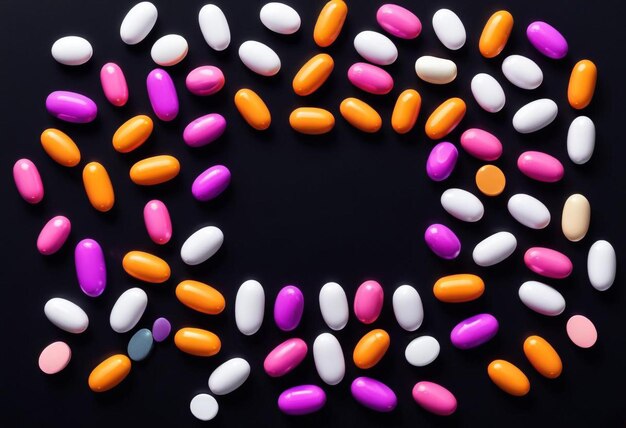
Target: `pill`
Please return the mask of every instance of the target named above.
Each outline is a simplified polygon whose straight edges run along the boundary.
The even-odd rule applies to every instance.
[[[235,319],[237,327],[241,333],[248,336],[252,335],[258,331],[262,325],[265,311],[265,295],[263,287],[258,281],[252,280],[246,280],[239,288],[235,300]]]
[[[345,361],[341,345],[335,336],[330,333],[322,333],[316,337],[313,346],[313,354],[315,366],[319,376],[323,381],[329,385],[336,385],[341,382],[345,374]]]
[[[78,282],[81,289],[84,293],[91,297],[96,297],[102,294],[106,287],[107,276],[104,255],[102,248],[94,239],[83,239],[76,245],[75,252],[75,265]]]
[[[235,94],[234,101],[237,109],[246,122],[252,127],[257,130],[265,130],[270,126],[271,120],[271,114],[265,102],[253,91],[249,89],[241,89]]]
[[[153,324],[152,331],[153,338],[155,342],[162,342],[166,340],[169,335],[171,331],[171,324],[165,317],[160,317],[155,320]]]
[[[117,64],[111,62],[104,65],[101,70],[100,75],[101,85],[106,98],[113,105],[119,107],[123,106],[127,103],[129,95],[126,79],[122,70]]]
[[[564,174],[564,168],[560,161],[551,155],[542,152],[534,151],[528,151],[521,154],[518,159],[517,164],[518,168],[522,173],[530,178],[543,182],[550,183],[560,181]]]
[[[561,224],[563,233],[567,239],[573,242],[577,242],[584,238],[588,231],[590,222],[591,210],[590,204],[586,197],[580,194],[574,194],[569,196],[564,205],[562,212],[562,220]]]
[[[376,18],[379,25],[390,34],[403,39],[414,39],[421,33],[422,25],[418,17],[413,13],[404,7],[394,4],[384,4],[377,9]]]
[[[450,188],[443,192],[440,199],[441,204],[445,211],[457,219],[467,222],[477,222],[483,217],[484,209],[482,202],[473,194],[465,190],[457,188]]]
[[[154,255],[140,251],[129,251],[124,257],[122,262],[124,270],[131,276],[140,280],[151,283],[162,283],[168,280],[172,271],[166,261]]]
[[[471,82],[471,91],[476,101],[483,110],[492,113],[499,112],[505,106],[506,99],[504,91],[498,81],[492,76],[486,73],[480,73],[475,75]]]
[[[274,305],[274,319],[277,327],[283,331],[292,331],[298,326],[302,317],[304,306],[304,298],[301,291],[297,286],[289,285],[282,288],[277,295]]]
[[[326,394],[321,388],[315,385],[302,385],[290,388],[281,393],[278,399],[278,406],[281,411],[288,415],[306,415],[320,410],[326,402]]]
[[[512,121],[513,127],[519,132],[525,134],[535,132],[544,128],[554,121],[558,113],[558,106],[553,100],[546,98],[542,98],[531,102],[521,107],[515,114]]]
[[[125,16],[120,27],[120,36],[123,42],[129,45],[134,45],[139,43],[145,39],[155,25],[158,15],[158,9],[150,2],[146,1],[142,1],[131,8]]]
[[[135,184],[142,185],[157,185],[171,180],[177,176],[180,170],[180,163],[175,157],[167,155],[158,155],[139,161],[132,166],[129,174],[131,179]]]
[[[522,89],[530,90],[535,89],[540,86],[543,80],[543,73],[541,69],[533,60],[521,55],[509,55],[503,62],[501,68],[503,73],[509,82]]]
[[[78,93],[67,91],[54,91],[47,96],[46,103],[46,109],[50,114],[60,120],[71,123],[87,123],[91,122],[96,118],[98,110],[94,101],[87,97]]]
[[[433,287],[433,293],[439,301],[450,303],[459,303],[472,301],[478,299],[484,292],[485,287],[484,282],[479,276],[472,274],[455,274],[439,278],[435,283]]]
[[[334,61],[332,57],[325,53],[320,53],[308,60],[299,70],[293,79],[292,86],[297,95],[305,96],[313,93],[323,85],[334,69]]]
[[[460,241],[454,232],[446,226],[441,224],[431,224],[426,230],[424,238],[427,245],[435,254],[441,258],[448,260],[456,258],[460,253],[461,249],[461,245]]]
[[[417,76],[421,79],[429,83],[436,84],[446,84],[454,81],[457,75],[457,69],[456,64],[452,61],[447,59],[430,56],[421,56],[416,61],[414,66]]]
[[[360,62],[352,65],[349,69],[347,75],[350,82],[355,86],[367,92],[374,94],[381,95],[389,93],[393,87],[394,82],[390,74],[381,68],[367,63]]]
[[[408,89],[401,92],[396,101],[393,111],[391,120],[392,128],[399,134],[405,134],[412,130],[416,122],[421,106],[421,96],[415,89]]]
[[[431,114],[427,120],[425,126],[425,131],[429,138],[436,140],[444,137],[454,130],[464,117],[466,110],[466,104],[461,98],[450,98],[438,106]]]
[[[356,98],[345,98],[340,105],[340,112],[346,121],[356,128],[364,132],[373,133],[379,131],[382,125],[382,119],[377,111],[365,102]]]
[[[202,172],[194,181],[192,185],[192,193],[195,199],[201,201],[208,201],[214,199],[227,189],[231,180],[231,174],[228,168],[222,165],[215,165]]]
[[[267,374],[272,377],[280,377],[290,372],[298,366],[304,359],[308,351],[308,348],[306,344],[302,339],[296,338],[292,338],[283,342],[274,348],[267,356],[264,361],[264,369]]]
[[[383,383],[377,380],[367,377],[362,376],[355,379],[351,385],[351,392],[353,397],[361,404],[366,407],[379,412],[391,412],[397,405],[397,397],[393,390]]]
[[[527,250],[524,256],[524,261],[527,267],[534,272],[540,275],[550,278],[560,279],[568,277],[571,274],[573,267],[571,260],[564,254],[552,249],[541,247],[532,247]]]
[[[224,240],[224,236],[221,230],[214,226],[207,226],[199,229],[189,236],[182,245],[180,253],[182,260],[189,265],[197,265],[207,260],[215,254],[219,250],[222,245]]]
[[[606,291],[612,286],[616,275],[616,266],[617,262],[615,250],[611,244],[605,240],[598,240],[592,244],[589,250],[587,260],[587,272],[591,284],[597,291]]]
[[[564,311],[566,304],[564,297],[555,289],[543,283],[536,281],[525,281],[520,287],[518,291],[518,295],[523,304],[532,310],[543,315],[550,316],[555,316],[559,315]]]
[[[161,200],[150,200],[145,206],[143,212],[144,221],[148,234],[153,242],[157,244],[163,245],[170,241],[172,234],[172,225],[170,215],[166,205]]]
[[[277,74],[281,67],[281,62],[276,52],[266,45],[257,41],[248,40],[241,44],[238,51],[239,56],[244,65],[257,74],[264,76],[273,76]]]
[[[405,350],[405,358],[409,364],[418,367],[422,367],[430,364],[438,357],[440,350],[440,344],[433,336],[421,336],[412,340],[407,346]]]
[[[527,194],[514,194],[509,200],[507,204],[508,210],[514,219],[526,226],[533,229],[542,229],[548,226],[552,217],[547,207],[539,200]]]
[[[332,282],[328,282],[320,289],[319,298],[319,305],[323,319],[330,329],[337,331],[337,330],[342,330],[346,325],[349,318],[349,310],[347,297],[343,288],[338,283]]]
[[[457,401],[454,395],[446,388],[438,384],[427,381],[420,381],[412,388],[412,395],[415,401],[424,409],[434,414],[442,416],[448,416],[454,413],[457,407]]]
[[[78,334],[84,332],[87,328],[89,324],[89,320],[87,315],[82,308],[70,301],[62,298],[57,297],[47,301],[44,307],[44,313],[50,322],[59,328],[70,333]]]
[[[202,313],[214,315],[221,313],[225,307],[225,301],[224,297],[219,291],[205,283],[193,280],[184,280],[177,285],[175,292],[176,296],[181,303],[190,308]]]
[[[493,161],[498,159],[502,153],[502,144],[496,136],[484,130],[476,128],[471,128],[462,133],[460,140],[461,145],[469,154],[478,159],[486,161]]]
[[[530,388],[529,380],[521,370],[511,363],[507,361],[498,359],[491,362],[488,367],[488,375],[495,385],[512,396],[524,396],[529,392]]]
[[[358,320],[365,324],[370,324],[376,321],[381,313],[384,297],[383,289],[380,284],[376,281],[369,280],[362,283],[357,290],[355,295],[353,309]]]
[[[576,109],[582,109],[588,106],[592,99],[594,94],[597,78],[597,68],[593,62],[585,59],[576,63],[571,73],[568,88],[568,100],[570,105]]]
[[[522,347],[527,358],[534,368],[542,375],[547,378],[554,379],[560,376],[562,369],[562,362],[560,357],[554,348],[546,340],[539,336],[535,335],[527,337]]]
[[[191,355],[198,356],[207,357],[215,355],[221,350],[221,342],[218,336],[207,330],[196,328],[186,327],[178,330],[175,335],[174,340],[176,347],[181,351]]]
[[[590,348],[597,342],[597,331],[593,323],[589,319],[582,315],[573,315],[568,321],[566,327],[567,334],[571,341],[577,346],[583,348]]]
[[[301,107],[296,109],[290,114],[289,121],[292,128],[296,131],[304,134],[313,135],[318,135],[330,132],[333,128],[336,120],[330,111],[324,109],[311,107]]]
[[[382,329],[374,329],[364,335],[359,341],[355,347],[353,353],[353,360],[356,366],[361,369],[368,369],[373,367],[383,358],[389,347],[390,343],[390,338],[388,333]]]
[[[153,339],[151,331],[146,328],[144,328],[137,331],[131,338],[127,346],[127,353],[131,360],[136,361],[141,361],[147,358],[152,350],[153,346]]]
[[[71,222],[66,216],[55,216],[46,223],[38,235],[37,246],[39,252],[44,255],[50,255],[55,253],[60,250],[60,249],[66,241],[71,231]]]
[[[530,42],[539,52],[548,57],[554,59],[560,59],[566,56],[568,49],[568,43],[561,33],[548,23],[540,21],[535,21],[528,25],[526,32],[527,37]]]
[[[440,9],[435,12],[432,19],[432,26],[437,37],[445,47],[451,50],[457,50],[464,46],[466,39],[466,31],[464,26],[457,14],[446,8]]]
[[[91,390],[95,392],[104,392],[113,388],[123,381],[131,371],[131,362],[129,358],[122,354],[116,354],[104,360],[93,369],[88,378],[88,384]]]
[[[569,127],[567,137],[567,150],[570,160],[574,163],[580,165],[588,162],[593,154],[595,146],[596,131],[594,123],[588,116],[579,116],[572,121]]]
[[[446,142],[441,142],[434,146],[431,151],[427,160],[426,169],[427,174],[432,181],[442,181],[448,178],[455,168],[458,157],[458,150],[452,143]]]
[[[226,121],[224,117],[217,113],[211,113],[198,118],[189,123],[185,128],[183,134],[183,138],[186,144],[191,147],[200,147],[208,144],[219,138],[224,132],[226,128]]]
[[[202,96],[212,95],[220,91],[223,87],[225,83],[225,78],[223,72],[218,67],[212,66],[201,66],[192,70],[186,77],[186,86],[189,91],[195,95]]]
[[[101,212],[107,212],[114,206],[115,198],[113,187],[107,171],[103,165],[97,162],[91,162],[84,166],[82,175],[84,187],[89,201],[94,208]]]
[[[313,37],[316,44],[320,47],[328,47],[336,40],[340,33],[346,18],[348,10],[347,4],[342,0],[330,0],[323,7],[318,16],[315,24]]]
[[[121,153],[128,153],[140,147],[150,136],[153,130],[153,121],[149,116],[143,115],[138,115],[129,119],[116,130],[112,139],[112,143],[115,150]]]
[[[55,374],[61,371],[68,365],[71,358],[71,348],[64,342],[58,341],[50,344],[44,348],[40,354],[38,361],[38,364],[41,371],[46,374]]]
[[[13,171],[13,177],[18,191],[21,197],[27,202],[31,204],[39,203],[43,199],[44,193],[44,189],[40,174],[35,164],[28,159],[20,159],[14,164]]]
[[[492,14],[483,28],[479,41],[479,52],[486,58],[493,58],[500,54],[506,45],[513,27],[514,20],[512,15],[507,10],[501,10]]]
[[[177,117],[179,110],[179,104],[177,92],[171,77],[165,70],[159,69],[154,69],[149,74],[147,78],[147,89],[150,102],[153,110],[156,116],[163,121],[172,121]]]
[[[503,192],[506,184],[506,178],[501,169],[494,165],[484,165],[476,172],[475,181],[478,188],[482,193],[488,196],[498,196]]]
[[[54,59],[58,62],[65,65],[75,66],[85,64],[92,57],[93,51],[92,45],[84,38],[77,36],[66,36],[55,41],[51,49],[51,53]]]
[[[494,265],[501,262],[510,256],[515,250],[517,246],[517,241],[514,235],[510,232],[502,231],[491,235],[478,243],[475,247],[472,254],[473,260],[477,265],[485,267]]]
[[[210,395],[205,393],[201,393],[193,397],[190,403],[190,411],[194,417],[201,421],[208,421],[213,419],[217,414],[219,410],[219,406],[215,398]]]
[[[141,288],[135,287],[123,292],[118,298],[112,308],[109,319],[111,327],[116,333],[125,333],[133,329],[137,324],[144,313],[147,306],[148,300],[147,294]]]
[[[470,349],[481,345],[492,339],[497,333],[499,328],[499,324],[496,318],[490,314],[484,313],[473,316],[462,321],[454,327],[450,334],[450,338],[453,345],[460,349]]]
[[[355,36],[353,44],[356,51],[360,55],[366,60],[377,65],[389,65],[395,62],[398,56],[398,51],[394,43],[386,36],[380,33],[371,30],[367,30],[359,33]]]
[[[43,149],[53,160],[61,165],[68,167],[76,166],[81,160],[80,150],[72,139],[66,134],[58,129],[48,128],[42,132],[40,139]]]
[[[400,285],[394,292],[392,299],[393,309],[395,317],[399,325],[406,331],[415,331],[421,326],[424,316],[424,311],[421,297],[415,288],[409,285]]]
[[[198,17],[199,25],[203,36],[207,44],[213,49],[217,51],[223,51],[229,46],[231,39],[231,35],[228,22],[222,10],[217,6],[213,4],[207,4],[201,8]]]
[[[301,19],[297,11],[291,7],[283,3],[275,2],[270,2],[263,6],[260,11],[260,19],[264,26],[270,30],[279,34],[288,35],[293,34],[299,30],[301,23]]]
[[[214,395],[225,395],[234,391],[243,385],[249,376],[251,370],[250,365],[245,359],[237,357],[226,361],[217,367],[211,374],[208,381],[209,388]]]

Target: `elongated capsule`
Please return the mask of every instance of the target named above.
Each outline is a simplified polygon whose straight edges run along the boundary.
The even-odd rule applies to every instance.
[[[583,239],[586,235],[589,229],[591,213],[591,207],[589,202],[586,197],[580,194],[574,194],[567,199],[564,205],[562,213],[562,229],[563,233],[567,239],[573,242],[577,242]]]
[[[383,357],[389,348],[390,342],[389,334],[385,330],[379,329],[374,329],[362,337],[357,344],[353,352],[353,361],[358,368],[367,369],[375,366]]]
[[[103,165],[97,162],[90,162],[83,168],[83,182],[87,196],[92,206],[97,210],[103,212],[107,212],[113,207],[115,199],[113,187],[107,171]]]
[[[148,253],[140,251],[130,251],[123,257],[123,269],[130,275],[145,282],[156,283],[161,283],[166,281],[169,279],[171,272],[170,268],[166,261],[158,257]]]
[[[488,367],[488,374],[491,380],[502,390],[514,396],[524,396],[530,391],[530,382],[524,373],[518,368],[510,362],[503,360],[493,360]]]
[[[306,344],[302,339],[296,338],[292,338],[283,342],[274,348],[267,356],[264,361],[264,369],[267,374],[272,377],[280,377],[290,372],[298,366],[304,359],[308,351],[308,348]]]
[[[559,377],[563,368],[561,359],[556,351],[546,340],[539,336],[534,335],[529,337],[524,341],[523,348],[524,352],[529,361],[538,372],[545,377],[552,379]]]
[[[78,93],[67,91],[56,91],[49,94],[46,100],[46,108],[49,113],[60,120],[71,123],[87,123],[91,122],[96,118],[98,109],[94,101],[87,97]]]
[[[578,62],[574,67],[571,73],[568,88],[568,100],[570,105],[574,108],[579,110],[588,106],[592,99],[595,91],[597,76],[597,67],[592,61],[584,59]]]
[[[256,130],[265,130],[270,126],[271,120],[271,114],[265,102],[253,91],[249,89],[241,89],[235,94],[234,101],[237,109],[247,123]]]
[[[368,104],[356,98],[345,98],[340,105],[340,113],[351,125],[364,132],[373,133],[379,131],[382,125],[382,120],[378,112]]]
[[[153,122],[151,118],[145,115],[137,115],[128,120],[117,129],[112,139],[112,143],[115,150],[121,153],[128,153],[140,147],[150,136],[153,130]]]
[[[180,170],[180,163],[175,157],[167,155],[160,155],[148,158],[137,162],[130,168],[130,178],[135,184],[142,185],[157,185],[168,181],[176,177]]]
[[[171,77],[165,70],[159,69],[154,69],[149,74],[147,78],[147,89],[151,105],[156,116],[163,121],[171,121],[175,119],[179,111],[179,104],[177,92]]]
[[[405,134],[412,130],[415,124],[419,114],[421,106],[421,96],[415,89],[407,89],[400,94],[397,99],[394,107],[391,120],[392,128],[399,134]]]
[[[72,139],[65,133],[57,129],[50,128],[43,131],[40,137],[41,144],[44,150],[54,161],[63,166],[70,167],[76,166],[80,162],[81,158],[80,150]]]
[[[512,15],[507,10],[501,10],[494,13],[488,20],[483,29],[479,42],[479,49],[482,55],[487,58],[492,58],[500,54],[507,42],[513,27],[514,20]]]
[[[357,290],[354,299],[354,311],[357,318],[360,321],[365,324],[372,324],[377,320],[381,312],[384,298],[384,294],[382,286],[376,281],[369,280],[362,283]]]
[[[156,200],[151,200],[145,205],[143,213],[145,226],[152,241],[161,245],[166,244],[171,239],[172,233],[172,225],[169,212],[166,205],[162,201]]]
[[[293,90],[297,95],[304,96],[312,94],[320,88],[328,78],[334,69],[334,61],[332,57],[325,53],[320,53],[307,61],[300,69],[295,76],[292,83]]]
[[[100,73],[100,78],[103,91],[108,101],[113,105],[117,107],[124,106],[127,102],[129,97],[128,86],[123,71],[117,64],[110,62],[103,66]]]
[[[77,245],[75,249],[75,264],[77,277],[80,288],[86,294],[91,297],[97,297],[102,294],[106,287],[107,274],[103,250],[99,243],[92,239],[83,239]]]
[[[392,76],[386,71],[380,67],[371,64],[360,62],[352,65],[349,69],[347,75],[349,80],[353,85],[366,92],[379,95],[383,95],[388,93],[392,90],[394,82]]]
[[[454,130],[463,118],[466,112],[466,104],[462,99],[454,97],[445,101],[434,110],[429,117],[425,125],[425,132],[432,140],[440,139],[444,137]]]
[[[91,390],[95,392],[104,392],[113,388],[123,381],[131,371],[131,360],[126,356],[122,354],[116,354],[104,360],[93,369],[88,378],[88,384]]]
[[[39,203],[44,198],[44,189],[40,174],[35,164],[28,159],[20,159],[14,164],[13,171],[13,177],[18,191],[21,197],[27,202],[31,204]]]
[[[176,347],[183,352],[193,355],[207,357],[215,355],[221,350],[221,342],[218,336],[211,332],[205,329],[185,327],[187,328],[182,328],[176,332],[174,339]]]
[[[199,281],[190,280],[186,280],[179,283],[175,292],[179,301],[186,306],[199,312],[214,315],[221,313],[225,307],[225,301],[224,297],[219,291],[212,287]]]
[[[320,410],[326,402],[326,395],[323,389],[315,385],[302,385],[290,388],[281,393],[278,399],[278,408],[284,413],[288,415],[306,415]]]
[[[327,2],[318,16],[315,26],[313,37],[316,44],[321,47],[328,47],[334,42],[339,35],[346,19],[348,8],[345,2],[341,0],[332,0]]]
[[[44,255],[50,255],[56,253],[63,245],[66,241],[71,231],[71,222],[66,216],[55,216],[47,222],[45,226],[42,229],[37,240],[37,247],[40,253]]]
[[[303,107],[295,109],[290,115],[289,121],[292,128],[296,131],[304,134],[315,135],[323,134],[331,131],[335,124],[335,119],[331,112],[325,109],[310,107]]]
[[[483,280],[479,276],[471,274],[456,274],[443,277],[437,280],[433,288],[433,292],[436,298],[443,302],[454,303],[469,302],[477,299],[483,294],[485,286]]]
[[[532,247],[527,250],[524,256],[524,261],[529,269],[538,274],[549,278],[562,279],[568,277],[571,273],[573,269],[573,265],[570,259],[564,254],[552,249],[541,247]]]

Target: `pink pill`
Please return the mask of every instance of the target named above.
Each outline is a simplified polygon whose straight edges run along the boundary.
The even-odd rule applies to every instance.
[[[498,138],[489,132],[476,128],[472,128],[465,131],[461,136],[460,141],[462,146],[467,153],[476,158],[485,161],[493,161],[498,159],[501,155],[503,150],[502,145]]]
[[[384,295],[383,289],[378,282],[369,280],[361,284],[357,290],[354,301],[354,311],[357,318],[364,324],[371,324],[377,320],[382,310]]]
[[[279,377],[288,373],[298,366],[302,362],[306,355],[308,350],[306,343],[302,339],[296,338],[292,338],[280,344],[268,354],[264,362],[264,369],[269,376],[274,377]]]
[[[40,253],[44,255],[50,255],[56,253],[63,245],[66,241],[71,231],[71,223],[69,219],[64,216],[57,216],[50,219],[42,229],[37,240],[37,247]]]
[[[590,348],[597,342],[597,331],[593,323],[587,318],[581,315],[574,315],[567,321],[566,329],[568,336],[574,344],[582,348]]]
[[[223,73],[219,68],[212,66],[202,66],[197,68],[196,68],[189,73],[186,79],[186,86],[191,93],[201,96],[205,96],[214,94],[221,90],[225,83],[225,79]]]
[[[43,349],[39,357],[38,364],[41,371],[47,374],[55,374],[63,370],[68,364],[71,358],[71,349],[67,344],[61,341],[52,343]]]
[[[165,71],[161,69],[154,69],[149,74],[147,78],[147,88],[150,102],[154,111],[158,118],[164,121],[172,121],[178,115],[179,107],[179,102],[175,86],[169,74]]]
[[[457,401],[454,395],[448,390],[442,386],[432,382],[422,381],[416,384],[412,391],[412,395],[415,401],[423,408],[432,413],[443,416],[448,416],[455,412],[457,405]]]
[[[83,239],[77,245],[75,249],[75,265],[78,282],[81,289],[85,294],[91,297],[97,297],[102,294],[106,287],[107,278],[104,254],[101,246],[94,239]]]
[[[110,103],[118,107],[124,106],[127,102],[129,96],[127,83],[123,72],[117,64],[111,62],[104,65],[101,70],[100,75],[101,83],[105,96]]]
[[[377,380],[363,376],[355,379],[351,385],[351,392],[356,401],[366,407],[379,412],[391,412],[397,405],[397,397],[393,390],[383,383]]]
[[[352,65],[348,71],[348,79],[353,85],[367,92],[374,94],[381,95],[389,93],[392,89],[394,84],[393,79],[390,74],[381,68],[367,63],[360,62]]]
[[[444,225],[440,224],[431,224],[424,233],[424,238],[427,245],[435,254],[441,258],[448,260],[454,259],[460,254],[461,248],[461,243],[458,237],[451,229]]]
[[[172,233],[172,225],[170,215],[166,205],[162,201],[156,200],[151,200],[145,205],[143,213],[145,225],[148,233],[151,239],[154,243],[162,245],[167,243],[171,239]]]
[[[27,202],[31,204],[39,203],[44,198],[44,189],[41,177],[35,164],[28,159],[20,159],[14,164],[13,171],[13,177],[18,191],[21,197]]]
[[[527,37],[533,46],[544,55],[550,58],[559,59],[565,57],[568,51],[568,43],[561,33],[548,23],[540,21],[537,21],[530,24],[527,28]]]
[[[213,199],[220,195],[229,185],[231,178],[231,174],[229,169],[222,165],[216,165],[209,168],[199,175],[194,181],[192,185],[192,193],[195,198],[200,201],[208,201]]]
[[[542,152],[534,151],[528,151],[521,154],[517,161],[518,169],[527,176],[533,179],[544,182],[557,182],[564,176],[564,168],[560,161],[552,156]]]
[[[221,136],[224,132],[226,128],[226,120],[222,115],[215,113],[211,113],[198,118],[189,123],[183,133],[183,138],[186,144],[191,147],[200,147],[209,144]]]
[[[524,256],[524,261],[528,268],[534,272],[540,275],[551,278],[560,279],[568,277],[571,274],[573,267],[571,260],[565,255],[557,251],[548,248],[538,247],[534,247],[527,250]]]
[[[452,173],[456,165],[458,157],[458,151],[452,143],[448,142],[441,142],[434,146],[429,155],[426,165],[426,172],[430,179],[434,181],[442,181],[448,178]]]
[[[381,27],[389,33],[397,37],[404,39],[411,39],[415,38],[421,33],[422,25],[418,17],[410,11],[398,5],[392,4],[383,4],[378,10],[376,16],[377,21]]]
[[[72,123],[87,123],[91,122],[96,118],[98,109],[94,101],[87,97],[78,93],[67,91],[55,91],[50,93],[46,100],[46,108],[49,113],[55,117],[61,120]]]

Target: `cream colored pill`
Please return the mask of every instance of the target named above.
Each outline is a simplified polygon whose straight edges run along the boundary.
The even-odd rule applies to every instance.
[[[363,58],[372,63],[379,65],[389,65],[395,62],[398,56],[398,51],[394,43],[386,36],[377,32],[368,30],[358,33],[353,42],[356,50]]]
[[[504,107],[506,100],[504,90],[496,79],[490,75],[485,73],[480,73],[475,75],[471,82],[471,90],[474,97],[479,106],[488,112],[493,113],[499,112]]]
[[[417,59],[415,63],[415,71],[419,78],[429,83],[436,84],[446,84],[454,81],[457,75],[457,65],[452,61],[447,59],[431,56],[422,56]]]
[[[543,73],[540,67],[535,62],[528,58],[520,55],[510,55],[502,62],[502,72],[509,82],[518,87],[523,89],[530,90],[534,89],[540,86],[543,80]]]
[[[254,72],[263,76],[272,76],[277,74],[281,67],[281,62],[276,52],[266,45],[257,41],[249,40],[241,44],[238,52],[240,58],[244,65]]]
[[[484,207],[480,199],[471,193],[465,190],[457,188],[451,188],[443,192],[440,199],[441,204],[445,211],[454,217],[462,221],[469,222],[477,222],[484,216]]]
[[[494,234],[486,238],[475,246],[472,254],[474,262],[478,265],[485,267],[497,264],[509,257],[515,250],[517,245],[517,241],[514,235],[509,232],[503,231]]]
[[[542,229],[548,226],[552,217],[547,207],[539,200],[527,194],[515,194],[508,200],[507,207],[509,212],[513,218],[523,225],[533,229]]]
[[[563,233],[567,239],[573,242],[577,242],[584,238],[588,231],[590,222],[591,212],[590,204],[586,197],[580,194],[574,194],[567,199],[564,205],[562,213],[562,220],[561,224]]]
[[[616,276],[616,266],[617,262],[615,250],[611,244],[605,240],[598,240],[589,249],[587,261],[587,268],[588,276],[592,286],[597,290],[602,291],[608,290],[613,284]]]
[[[596,132],[594,123],[588,116],[579,116],[572,121],[569,127],[567,137],[567,150],[570,160],[574,163],[580,165],[589,161],[593,154],[595,146]]]
[[[247,280],[240,286],[235,299],[235,318],[237,327],[241,333],[248,336],[252,335],[258,331],[262,325],[265,311],[265,294],[262,286],[257,280]]]
[[[536,281],[525,281],[520,287],[518,291],[519,298],[527,307],[536,312],[548,316],[556,316],[560,314],[564,311],[566,305],[564,297],[555,289],[543,283]]]
[[[432,22],[433,28],[437,37],[445,47],[451,50],[458,50],[466,43],[466,30],[460,18],[452,11],[448,9],[440,9],[433,14]]]
[[[399,325],[406,331],[415,331],[421,326],[424,316],[424,311],[421,298],[417,290],[413,287],[409,285],[401,285],[394,292],[392,300],[394,314]]]
[[[319,304],[322,316],[327,325],[333,330],[341,330],[346,326],[349,316],[349,307],[346,293],[340,285],[334,282],[329,282],[322,287],[319,294]]]
[[[340,343],[335,336],[330,333],[321,333],[315,340],[313,344],[313,354],[315,366],[319,376],[323,381],[329,385],[336,385],[342,381],[345,375],[345,361],[342,348]]]
[[[181,258],[187,265],[197,265],[207,260],[215,254],[219,250],[222,245],[224,240],[224,236],[221,230],[214,226],[207,226],[198,230],[188,237],[183,244],[180,251]]]
[[[414,339],[408,344],[405,350],[405,357],[408,363],[417,367],[422,367],[432,363],[438,357],[440,350],[440,344],[433,336],[422,336]]]

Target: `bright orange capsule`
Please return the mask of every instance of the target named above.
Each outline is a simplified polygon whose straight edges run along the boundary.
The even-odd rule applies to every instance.
[[[88,384],[91,390],[95,392],[104,392],[113,388],[123,381],[129,373],[131,369],[131,362],[129,358],[122,354],[116,354],[106,359],[94,368],[90,374],[88,380]]]
[[[180,302],[190,308],[203,313],[214,315],[221,313],[225,307],[225,301],[224,297],[219,291],[212,287],[199,281],[190,280],[186,280],[179,283],[175,290],[176,296]]]
[[[113,187],[108,174],[104,166],[97,162],[90,162],[83,168],[83,181],[86,193],[92,206],[99,211],[106,212],[112,208],[115,200]]]
[[[140,251],[129,251],[124,257],[122,262],[124,270],[130,275],[145,282],[156,283],[161,283],[166,281],[169,279],[171,272],[170,268],[166,261],[154,255]]]
[[[389,347],[390,343],[390,338],[387,332],[381,329],[374,329],[363,336],[357,344],[353,353],[353,360],[356,366],[362,369],[367,369],[373,367],[382,359]]]
[[[435,140],[443,138],[448,134],[453,131],[463,118],[466,112],[466,104],[461,98],[450,98],[437,107],[429,117],[425,125],[425,132],[430,138]]]
[[[72,139],[65,133],[57,129],[50,128],[43,131],[40,137],[40,140],[44,150],[53,160],[61,165],[68,167],[76,166],[81,160],[80,150]]]
[[[153,130],[153,122],[151,118],[145,115],[138,115],[131,118],[119,127],[114,134],[112,141],[115,150],[122,153],[128,153],[140,147],[150,136]]]
[[[328,47],[336,40],[340,33],[346,18],[348,10],[347,4],[341,0],[331,0],[325,4],[325,5],[318,16],[314,29],[314,40],[317,45],[321,47]]]
[[[498,55],[504,48],[507,42],[513,27],[514,20],[512,15],[507,10],[501,10],[494,13],[488,20],[483,29],[479,42],[479,49],[482,55],[487,58],[492,58]]]
[[[175,333],[174,341],[177,348],[186,353],[197,356],[212,356],[218,353],[221,348],[221,342],[218,336],[211,332],[203,329],[195,328],[182,328]]]
[[[529,361],[538,372],[545,377],[552,379],[559,377],[563,368],[561,359],[556,351],[546,340],[539,336],[534,335],[529,337],[524,341],[523,348],[524,352]]]
[[[333,71],[334,65],[334,61],[332,57],[324,52],[311,58],[303,65],[295,76],[292,83],[294,91],[297,95],[304,96],[312,94],[323,85]]]
[[[240,89],[235,95],[234,100],[236,107],[246,122],[252,127],[257,130],[265,130],[270,126],[271,120],[271,115],[267,106],[261,98],[253,91],[249,89]]]
[[[352,125],[363,132],[372,133],[377,132],[382,127],[382,119],[376,110],[366,103],[356,98],[345,98],[340,105],[340,114]]]
[[[585,59],[578,62],[574,67],[570,76],[568,88],[568,100],[571,106],[576,109],[582,109],[588,106],[591,101],[594,94],[597,78],[597,68],[593,62]]]
[[[290,125],[294,130],[304,134],[317,135],[327,133],[334,127],[335,121],[334,116],[328,111],[324,109],[311,107],[302,107],[294,110],[291,114],[289,118]]]
[[[176,177],[180,170],[180,163],[175,157],[167,155],[160,155],[141,160],[134,164],[130,170],[130,178],[135,184],[142,185],[156,185],[170,180]]]
[[[421,106],[421,97],[419,93],[412,89],[407,89],[399,95],[395,104],[392,115],[391,122],[393,129],[399,134],[404,134],[410,131],[414,126],[418,116]]]
[[[437,280],[433,288],[433,292],[436,298],[443,302],[454,303],[469,302],[477,299],[483,294],[485,286],[483,281],[479,276],[471,274],[456,274],[443,277]]]
[[[504,360],[493,360],[488,367],[488,374],[490,378],[499,388],[508,393],[515,396],[524,396],[530,391],[530,383],[526,375],[521,370],[511,363]]]

